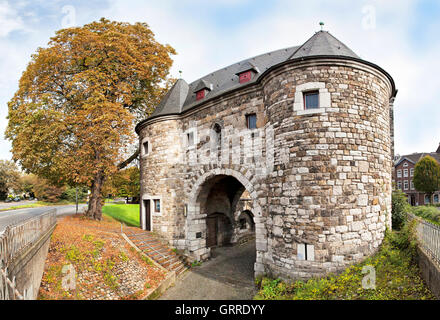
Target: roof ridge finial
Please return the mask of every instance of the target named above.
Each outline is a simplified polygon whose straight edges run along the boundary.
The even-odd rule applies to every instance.
[[[319,22],[320,28],[321,26],[321,31],[323,31],[324,23],[325,22],[320,21],[322,22]]]
[[[182,78],[182,71],[181,70],[177,71],[179,72],[179,76],[181,80]]]

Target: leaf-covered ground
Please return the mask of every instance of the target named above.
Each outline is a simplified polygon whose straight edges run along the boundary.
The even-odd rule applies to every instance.
[[[151,261],[138,253],[119,235],[115,231],[120,230],[120,223],[108,217],[103,217],[103,221],[99,222],[86,219],[81,216],[72,216],[60,219],[52,236],[38,299],[48,299],[52,300],[67,299],[81,300],[128,299],[138,299],[153,291],[165,277],[165,273],[154,265]],[[67,290],[70,276],[65,266],[72,265],[76,273],[74,280],[77,287]]]
[[[400,233],[388,233],[378,253],[361,263],[351,266],[339,275],[333,275],[320,279],[312,279],[306,282],[298,281],[291,284],[284,283],[278,279],[263,278],[260,284],[260,290],[255,299],[273,300],[428,300],[435,299],[420,276],[418,267],[414,260],[414,242],[410,238],[411,244],[405,237],[406,229]],[[362,272],[363,266],[373,266],[376,273],[376,289],[363,289],[362,281],[366,274]]]

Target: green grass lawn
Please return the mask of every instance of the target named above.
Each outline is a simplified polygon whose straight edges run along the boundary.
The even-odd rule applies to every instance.
[[[105,204],[102,210],[105,215],[124,223],[129,226],[140,227],[139,214],[139,204]]]

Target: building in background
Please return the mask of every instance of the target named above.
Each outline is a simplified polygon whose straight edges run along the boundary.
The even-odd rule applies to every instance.
[[[432,157],[440,164],[440,144],[435,152],[427,153],[415,153],[398,157],[395,162],[394,169],[395,167],[394,174],[395,188],[402,190],[406,194],[408,198],[408,202],[413,206],[424,205],[430,203],[429,196],[422,192],[417,191],[414,186],[413,182],[414,170],[415,164],[423,157],[428,155]],[[440,200],[440,191],[436,191],[433,196],[433,203],[438,204]]]

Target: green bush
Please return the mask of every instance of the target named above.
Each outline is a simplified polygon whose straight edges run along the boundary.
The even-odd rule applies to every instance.
[[[417,216],[434,223],[436,224],[440,224],[440,211],[437,207],[433,206],[419,206],[411,209],[411,212]]]
[[[405,194],[400,190],[394,190],[392,194],[392,225],[394,230],[400,230],[405,223],[407,218],[407,213],[411,211],[411,207],[408,202]]]
[[[75,202],[76,200],[76,188],[69,188],[65,190],[61,196],[61,199],[67,200],[70,202]],[[81,202],[86,201],[88,193],[87,190],[87,188],[80,188],[82,187],[78,188],[78,201]]]

